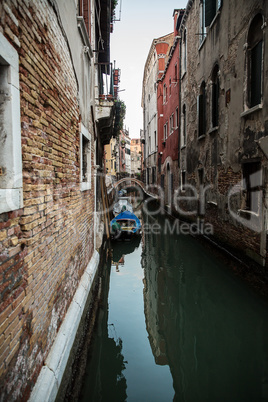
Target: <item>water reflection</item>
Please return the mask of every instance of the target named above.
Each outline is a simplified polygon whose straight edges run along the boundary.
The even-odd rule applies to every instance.
[[[109,309],[108,304],[109,282],[111,266],[111,261],[108,261],[104,271],[105,274],[103,279],[104,287],[104,294],[103,303],[100,308],[98,320],[98,327],[94,337],[93,346],[90,351],[90,356],[88,356],[88,362],[84,379],[84,383],[80,394],[79,401],[83,402],[116,401],[126,401],[127,397],[126,389],[127,389],[126,379],[124,375],[124,371],[127,363],[124,358],[122,351],[123,345],[122,339],[117,336],[115,325],[108,323],[108,315]],[[118,254],[118,261],[124,256]]]
[[[128,241],[116,241],[112,242],[112,265],[115,265],[116,269],[118,272],[120,271],[119,266],[124,266],[125,260],[125,256],[129,254],[132,254],[139,246],[141,241],[141,237],[142,236],[138,235],[137,236]]]
[[[103,304],[101,308],[98,323],[98,329],[88,362],[84,388],[79,401],[128,401],[165,402],[172,401],[198,402],[233,401],[237,402],[268,401],[268,347],[267,343],[268,327],[267,315],[268,305],[232,274],[223,263],[193,238],[181,235],[149,234],[144,233],[142,237],[130,242],[118,242],[113,244],[113,255],[105,268]],[[143,216],[144,223],[162,222],[160,217]]]
[[[268,334],[267,303],[261,300],[227,270],[225,266],[206,250],[194,239],[184,236],[157,234],[145,235],[142,262],[145,274],[144,285],[144,302],[146,325],[153,354],[157,364],[169,364],[172,374],[175,393],[174,401],[268,401],[268,348],[266,339]],[[145,222],[151,223],[153,218],[146,216]]]

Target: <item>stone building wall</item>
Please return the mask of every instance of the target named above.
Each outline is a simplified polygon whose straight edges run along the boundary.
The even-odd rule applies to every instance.
[[[187,67],[181,78],[181,106],[186,105],[187,135],[186,146],[181,149],[180,162],[181,172],[185,172],[186,182],[195,188],[200,197],[202,189],[207,186],[205,203],[206,207],[204,219],[213,224],[215,236],[227,245],[234,247],[262,264],[267,264],[266,253],[267,207],[265,202],[267,191],[267,153],[266,149],[267,123],[267,84],[265,78],[267,74],[267,54],[268,49],[267,36],[267,2],[259,0],[235,2],[217,2],[221,6],[203,33],[200,25],[202,2],[197,0],[188,3],[188,11],[181,28],[181,37],[187,36]],[[250,25],[253,19],[260,11],[262,14],[264,23],[261,29],[263,33],[263,63],[262,98],[259,105],[250,109],[247,102],[248,84],[248,47]],[[262,177],[255,186],[259,193],[257,214],[252,213],[245,206],[245,184],[247,168],[257,162],[261,165]],[[213,86],[218,78],[218,121],[213,125]],[[201,105],[200,98],[203,93],[202,84],[205,88],[205,130],[200,134],[199,130]],[[184,117],[181,108],[181,125]],[[205,0],[205,5],[211,2]]]
[[[17,52],[19,59],[19,77],[20,99],[23,190],[23,208],[5,212],[0,215],[0,350],[0,367],[1,399],[6,400],[27,400],[32,388],[64,317],[83,273],[92,255],[94,246],[93,235],[94,185],[87,191],[80,191],[80,112],[77,96],[79,90],[67,40],[53,3],[48,0],[34,1],[22,0],[14,1],[9,0],[0,3],[0,14],[1,18],[0,33]],[[93,168],[93,140],[91,146],[91,163]]]

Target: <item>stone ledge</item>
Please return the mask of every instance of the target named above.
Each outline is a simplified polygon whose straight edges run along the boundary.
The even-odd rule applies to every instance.
[[[72,302],[68,310],[65,318],[60,328],[56,338],[43,367],[39,375],[30,397],[29,402],[35,402],[40,401],[44,402],[53,401],[55,400],[65,371],[68,360],[76,335],[80,322],[92,284],[96,275],[100,257],[98,252],[95,251],[82,277],[78,288],[75,294]]]

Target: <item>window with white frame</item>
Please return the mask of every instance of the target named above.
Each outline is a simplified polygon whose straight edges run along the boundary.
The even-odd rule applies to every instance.
[[[167,89],[166,84],[164,84],[163,89],[163,104],[166,104],[167,98]]]
[[[164,136],[163,140],[166,141],[167,137],[168,129],[168,123],[165,123],[164,128]]]
[[[20,106],[19,77],[19,58],[17,52],[0,32],[0,213],[2,213],[18,209],[23,206],[22,185],[22,167],[21,144]]]
[[[199,44],[201,45],[203,42],[206,36],[206,32],[205,15],[205,0],[200,0],[199,11]]]
[[[89,132],[85,126],[81,123],[80,126],[80,187],[81,191],[83,191],[91,189],[91,136]]]
[[[170,136],[173,132],[174,128],[174,115],[173,113],[170,117],[169,122],[169,134]]]

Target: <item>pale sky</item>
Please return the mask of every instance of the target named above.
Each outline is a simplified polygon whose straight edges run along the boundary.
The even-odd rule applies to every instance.
[[[111,36],[111,62],[116,61],[116,68],[121,69],[121,80],[119,90],[126,90],[119,93],[119,98],[125,102],[127,110],[124,125],[129,131],[131,138],[140,138],[140,131],[143,127],[143,120],[141,104],[143,72],[145,64],[153,39],[163,36],[172,32],[174,28],[173,15],[174,9],[186,8],[187,0],[122,0],[121,19],[122,20],[114,23],[114,30]],[[116,11],[116,17],[118,20],[119,12],[120,0],[118,0],[118,5]]]

